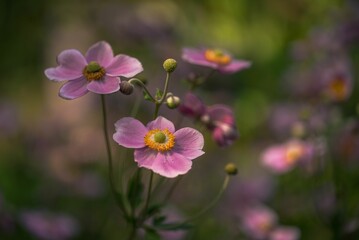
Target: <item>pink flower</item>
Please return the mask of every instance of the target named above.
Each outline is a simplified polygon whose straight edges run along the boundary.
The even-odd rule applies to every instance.
[[[72,239],[79,231],[78,227],[78,223],[72,218],[68,216],[64,215],[56,215],[52,213],[45,211],[27,211],[22,213],[20,217],[22,223],[26,229],[39,239],[44,240],[59,240]]]
[[[204,66],[217,70],[222,73],[229,74],[234,73],[243,69],[250,67],[251,63],[247,61],[243,60],[237,60],[232,58],[232,56],[220,50],[216,49],[202,49],[184,48],[183,50],[182,59],[192,64]]]
[[[276,224],[277,220],[277,217],[275,213],[271,210],[266,207],[257,205],[259,206],[256,206],[245,210],[242,217],[242,227],[245,233],[255,239],[265,239],[268,235],[269,233]]]
[[[139,121],[133,118],[126,117],[119,120],[115,123],[116,131],[112,138],[120,145],[129,148],[134,148],[135,150],[134,154],[135,160],[138,163],[139,167],[144,167],[150,169],[156,173],[165,177],[173,178],[179,175],[187,173],[191,168],[192,164],[192,160],[204,154],[202,150],[204,144],[204,140],[202,134],[196,130],[191,128],[183,128],[176,131],[173,123],[163,117],[159,117],[149,123],[145,126]]]
[[[106,42],[102,41],[92,45],[84,56],[77,50],[73,49],[65,50],[60,53],[57,58],[58,66],[54,68],[49,68],[45,70],[45,74],[50,80],[59,81],[67,81],[61,88],[59,94],[62,98],[69,99],[74,99],[82,96],[89,92],[89,91],[100,94],[109,94],[117,91],[120,89],[119,85],[120,81],[119,76],[130,78],[144,70],[143,69],[141,63],[135,58],[120,54],[114,57],[111,46]]]
[[[308,143],[301,141],[293,140],[286,143],[272,146],[266,149],[262,155],[262,161],[263,165],[271,169],[276,173],[284,173],[289,171],[300,162],[310,159],[313,155],[314,150],[312,145]]]
[[[191,117],[203,123],[212,133],[212,137],[217,144],[222,147],[231,145],[238,137],[238,133],[236,127],[234,115],[232,110],[228,107],[222,104],[218,104],[210,106],[206,106],[198,97],[191,93],[187,93],[184,99],[179,108],[179,110],[182,114],[186,116]]]
[[[269,240],[298,240],[300,236],[300,230],[294,227],[289,227],[279,226],[281,227],[277,227],[270,233],[269,238]]]

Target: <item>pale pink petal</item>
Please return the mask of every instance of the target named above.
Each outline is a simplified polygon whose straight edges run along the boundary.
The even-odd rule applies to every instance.
[[[232,110],[232,109],[225,105],[219,104],[215,104],[217,105],[214,105],[207,107],[207,113],[209,116],[211,121],[217,121],[231,125],[235,126],[235,121],[234,114]]]
[[[117,55],[110,64],[110,65],[106,67],[106,73],[111,76],[123,76],[127,78],[133,77],[134,76],[143,71],[143,68],[141,63],[135,58],[125,55],[120,54],[122,55]]]
[[[220,65],[218,69],[221,73],[229,74],[234,73],[241,70],[248,68],[251,66],[251,62],[242,60],[233,60],[227,65]]]
[[[300,237],[300,231],[299,229],[295,227],[290,227],[280,226],[272,230],[272,231],[269,236],[269,240],[298,240]]]
[[[95,44],[90,47],[86,54],[86,58],[89,64],[91,61],[95,61],[101,65],[101,66],[106,68],[112,61],[113,59],[113,52],[111,47],[107,42],[103,41],[102,41]]]
[[[148,131],[146,127],[139,121],[133,118],[129,117],[126,117],[119,120],[115,123],[116,132],[114,133],[113,138],[119,145],[129,148],[140,148],[145,147],[144,137]]]
[[[158,151],[152,149],[147,147],[143,148],[137,149],[134,151],[134,158],[135,162],[137,162],[139,167],[144,167],[150,169],[151,169],[156,157],[157,157]]]
[[[49,68],[45,70],[45,75],[51,80],[59,81],[72,80],[76,79],[82,76],[82,72],[85,67],[87,64],[86,60],[84,57],[79,51],[74,49],[69,49],[71,50],[65,50],[60,53],[57,58],[57,63],[58,61],[59,66],[55,68]]]
[[[150,168],[151,170],[160,175],[165,177],[172,178],[173,178],[186,173],[190,170],[192,165],[192,161],[189,160],[185,157],[175,152],[159,152],[156,157],[153,164]]]
[[[263,152],[262,157],[262,161],[263,165],[267,167],[276,173],[283,173],[288,171],[293,168],[293,164],[288,163],[286,160],[286,147],[282,145],[278,145],[276,146],[270,147]]]
[[[210,67],[216,69],[218,68],[218,65],[215,63],[208,61],[205,57],[205,50],[199,49],[185,48],[183,49],[182,58],[183,60],[189,62],[189,63],[198,65]]]
[[[106,75],[103,79],[104,80],[96,80],[92,81],[87,85],[87,89],[92,92],[99,94],[108,94],[113,93],[119,90],[120,89],[119,85],[120,81],[117,77],[111,77]]]
[[[173,123],[167,119],[161,116],[160,116],[155,119],[155,120],[150,122],[147,124],[147,128],[151,130],[154,129],[167,129],[171,132],[173,133],[175,132],[175,128]]]
[[[175,146],[173,150],[174,151],[178,153],[191,160],[200,156],[204,154],[202,150],[204,145],[204,139],[202,134],[196,130],[191,128],[182,128],[174,133],[175,137]]]
[[[68,82],[64,84],[61,88],[59,92],[59,96],[65,99],[71,100],[82,96],[86,94],[88,92],[87,87],[87,81],[84,77],[80,77],[80,78]]]

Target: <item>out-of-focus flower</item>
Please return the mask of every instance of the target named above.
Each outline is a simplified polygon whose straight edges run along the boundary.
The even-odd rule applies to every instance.
[[[44,240],[63,240],[70,239],[78,233],[79,229],[78,223],[72,218],[68,216],[64,215],[58,215],[44,211],[26,211],[21,214],[20,219],[21,222],[27,230],[39,239]]]
[[[276,227],[273,231],[270,232],[268,240],[298,240],[300,236],[300,232],[298,228],[292,227],[282,226],[278,226],[280,227]]]
[[[116,131],[112,138],[120,145],[129,148],[135,148],[134,157],[139,166],[147,168],[165,177],[173,178],[179,175],[187,173],[191,168],[192,164],[192,160],[204,154],[202,150],[204,144],[204,140],[202,134],[196,130],[191,128],[183,128],[176,131],[173,123],[163,117],[159,117],[148,123],[146,127],[139,121],[133,118],[126,117],[119,120],[115,123]]]
[[[277,217],[275,213],[271,210],[264,206],[255,206],[244,210],[241,223],[244,232],[249,236],[255,239],[265,239],[276,224],[277,222]]]
[[[238,138],[238,134],[235,122],[233,111],[228,107],[222,104],[218,104],[210,106],[206,106],[198,97],[191,93],[187,93],[184,99],[179,108],[180,112],[184,115],[195,119],[199,121],[205,125],[212,133],[212,137],[216,143],[220,146],[229,146]]]
[[[305,162],[310,159],[311,159],[314,153],[314,147],[309,143],[297,140],[292,140],[284,144],[276,145],[272,146],[266,149],[262,155],[262,161],[263,165],[269,168],[276,173],[284,173],[289,171],[300,162]]]
[[[52,68],[45,69],[45,74],[50,80],[59,81],[67,81],[61,88],[59,94],[62,98],[69,99],[74,99],[82,96],[89,92],[89,91],[100,94],[109,94],[119,90],[120,76],[129,78],[143,71],[141,63],[135,58],[121,54],[114,57],[111,46],[107,42],[101,41],[90,47],[85,56],[84,56],[77,50],[73,49],[65,50],[58,55],[57,60],[59,66]]]
[[[192,64],[204,66],[217,70],[222,73],[229,74],[237,72],[244,69],[248,68],[252,65],[249,61],[233,59],[231,55],[221,50],[217,49],[203,49],[183,48],[182,59]]]

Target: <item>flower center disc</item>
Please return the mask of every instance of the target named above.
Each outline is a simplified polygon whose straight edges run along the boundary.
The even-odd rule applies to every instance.
[[[175,136],[167,129],[162,130],[158,129],[154,129],[152,130],[151,130],[145,135],[144,139],[145,145],[152,149],[159,151],[167,151],[171,150],[174,146],[175,142]]]
[[[288,147],[286,153],[286,159],[289,164],[291,164],[297,161],[303,154],[303,148],[301,146],[297,145],[292,145]]]
[[[98,80],[102,79],[102,78],[105,74],[105,69],[98,64],[97,62],[93,61],[92,61],[85,67],[83,71],[83,75],[85,76],[88,81]]]
[[[329,89],[330,87],[330,91],[335,98],[339,100],[344,100],[347,94],[347,89],[348,91],[346,84],[344,80],[340,78],[338,78],[334,80],[330,83]]]
[[[225,65],[229,64],[232,60],[232,59],[229,55],[224,53],[220,50],[217,50],[209,49],[205,51],[205,57],[208,61],[216,63],[221,65]]]

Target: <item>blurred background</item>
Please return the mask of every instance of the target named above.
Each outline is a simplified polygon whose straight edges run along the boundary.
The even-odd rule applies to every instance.
[[[231,75],[214,74],[196,93],[208,105],[225,104],[233,108],[240,137],[231,147],[219,148],[204,128],[200,128],[206,139],[204,156],[194,161],[193,169],[182,179],[171,198],[172,211],[181,216],[191,215],[212,199],[218,191],[225,175],[223,168],[227,162],[237,163],[239,175],[232,178],[229,188],[213,211],[197,222],[198,227],[183,235],[167,237],[162,239],[238,239],[261,239],[245,227],[243,212],[248,200],[267,206],[276,214],[278,223],[291,226],[300,232],[300,239],[358,239],[359,192],[355,190],[359,179],[358,81],[359,69],[359,6],[357,1],[323,0],[256,0],[206,0],[158,1],[134,0],[130,1],[96,0],[83,1],[1,0],[0,5],[1,58],[0,105],[0,239],[122,239],[127,230],[118,213],[109,190],[105,147],[102,130],[100,96],[90,93],[71,102],[58,97],[59,83],[49,81],[44,74],[44,69],[56,66],[56,56],[65,49],[78,49],[84,54],[93,43],[104,40],[111,44],[116,54],[122,53],[138,58],[142,63],[145,71],[139,75],[146,79],[149,89],[161,88],[165,77],[162,64],[165,59],[170,57],[178,60],[178,67],[171,80],[170,91],[182,98],[189,89],[184,80],[190,72],[209,73],[208,69],[189,65],[181,60],[182,47],[208,47],[225,49],[238,59],[244,59],[253,62],[250,68]],[[305,126],[306,138],[314,142],[319,167],[301,167],[279,175],[262,165],[261,156],[268,146],[282,143],[293,137],[293,131],[303,126],[296,119],[309,111],[310,127]],[[113,123],[122,117],[128,116],[141,93],[137,91],[132,95],[111,94],[108,98],[110,134],[114,132]],[[124,174],[130,176],[136,169],[131,150],[127,152],[113,142],[112,147],[118,166],[123,163],[127,169]],[[345,96],[328,95],[325,82],[326,76],[331,74],[345,79]],[[149,122],[154,108],[148,102],[141,102],[138,117],[143,122]],[[163,107],[160,114],[174,121],[180,116],[180,112]],[[329,159],[336,159],[340,170],[335,179]],[[190,119],[184,119],[182,126],[199,126]],[[174,180],[166,180],[163,187],[167,188]],[[332,230],[335,225],[341,226],[339,230]]]

